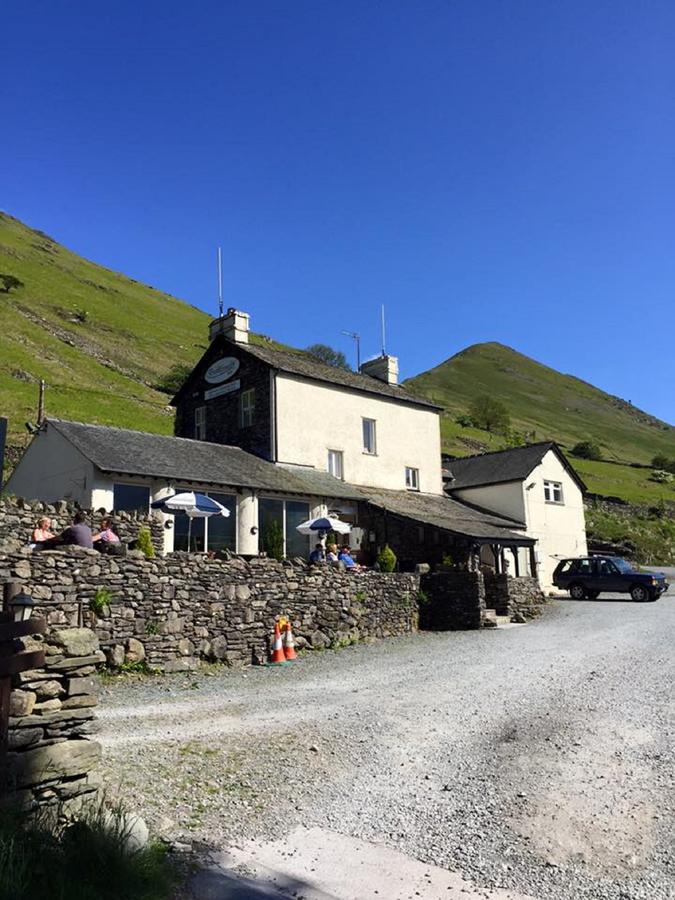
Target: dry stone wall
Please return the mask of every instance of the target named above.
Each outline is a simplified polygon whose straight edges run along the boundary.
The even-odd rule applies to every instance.
[[[90,737],[95,731],[94,711],[97,704],[98,681],[95,670],[106,660],[94,631],[82,628],[64,629],[56,628],[44,638],[21,638],[23,649],[43,649],[46,654],[45,667],[26,671],[12,677],[7,762],[4,785],[20,804],[29,808],[58,804],[64,813],[87,797],[95,794],[100,786],[100,777],[95,770],[101,755],[101,746]]]
[[[510,616],[513,621],[522,622],[540,615],[542,607],[545,602],[545,597],[536,579],[529,577],[520,577],[516,578],[503,574],[498,575],[486,574],[485,579],[486,605],[490,608],[494,608],[498,616]]]
[[[168,671],[188,670],[204,659],[239,664],[265,660],[276,615],[288,615],[293,622],[297,646],[317,649],[412,632],[417,628],[419,578],[416,574],[347,573],[342,566],[310,566],[301,560],[279,562],[265,558],[218,560],[180,552],[150,561],[135,551],[120,559],[75,547],[56,551],[30,552],[25,550],[0,557],[0,581],[17,580],[35,597],[51,628],[85,624],[93,629],[110,664],[143,663]],[[99,587],[111,592],[109,605],[95,613],[92,608]]]
[[[422,587],[425,597],[422,614],[422,620],[425,627],[442,630],[476,629],[483,626],[485,619],[485,587],[483,575],[478,571],[440,570],[423,576]]]

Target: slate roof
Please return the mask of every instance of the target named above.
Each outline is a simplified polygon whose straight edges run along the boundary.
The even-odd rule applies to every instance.
[[[451,492],[458,489],[523,480],[527,478],[536,466],[540,464],[547,452],[553,449],[569,473],[580,487],[582,491],[586,491],[586,486],[555,442],[537,443],[511,449],[444,461],[444,470],[449,470],[453,478],[447,482],[446,489]]]
[[[475,509],[446,496],[420,493],[409,491],[398,491],[368,488],[361,488],[369,503],[411,520],[432,525],[450,532],[471,537],[481,542],[516,543],[526,545],[533,545],[535,540],[516,530],[523,525],[512,520]]]
[[[250,344],[236,344],[237,348],[249,353],[277,370],[334,385],[338,385],[366,393],[374,394],[402,402],[436,410],[442,408],[422,397],[416,396],[399,385],[391,385],[369,375],[343,370],[326,364],[306,353],[285,351],[249,343]]]
[[[118,428],[51,419],[45,423],[59,432],[102,472],[143,476],[170,480],[174,482],[192,482],[234,487],[245,487],[287,493],[324,496],[343,499],[354,499],[354,488],[328,474],[296,467],[291,470],[261,459],[237,447]]]

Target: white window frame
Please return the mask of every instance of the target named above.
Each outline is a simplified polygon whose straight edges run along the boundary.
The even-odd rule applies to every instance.
[[[340,480],[344,480],[344,454],[342,450],[333,449],[329,448],[327,451],[327,472]],[[332,459],[340,464],[337,466],[332,465]]]
[[[254,422],[255,406],[255,388],[251,388],[241,393],[240,398],[240,427],[244,428],[252,426]]]
[[[367,455],[377,455],[377,423],[375,419],[366,417],[362,417],[362,427],[363,453]],[[370,447],[368,437],[370,437],[370,442],[371,446]]]
[[[197,440],[206,440],[206,406],[195,407],[194,414],[194,438]]]
[[[406,489],[413,491],[419,491],[419,469],[415,467],[405,466],[405,481]]]
[[[561,482],[549,480],[544,480],[544,494],[545,502],[557,505],[564,505],[564,501],[563,486]]]

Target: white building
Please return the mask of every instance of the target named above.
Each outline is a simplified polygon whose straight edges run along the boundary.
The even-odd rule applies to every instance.
[[[175,490],[197,490],[215,497],[229,509],[230,517],[198,522],[193,529],[193,550],[229,549],[249,557],[269,549],[270,533],[281,532],[285,556],[306,555],[310,541],[296,532],[296,525],[309,517],[334,512],[353,525],[350,541],[367,562],[372,562],[385,542],[391,545],[405,569],[419,562],[440,562],[447,553],[460,562],[478,554],[501,569],[507,549],[514,565],[509,573],[525,575],[537,568],[543,586],[548,587],[555,556],[582,554],[586,549],[582,499],[583,484],[555,445],[549,444],[451,461],[453,479],[444,493],[438,407],[398,385],[397,359],[387,355],[365,363],[359,373],[339,370],[304,354],[249,341],[249,319],[247,314],[233,310],[211,323],[209,347],[172,402],[176,407],[176,438],[58,420],[45,420],[4,489],[27,498],[46,500],[75,499],[83,508],[148,511],[151,502]],[[167,517],[164,552],[187,547],[187,519]]]

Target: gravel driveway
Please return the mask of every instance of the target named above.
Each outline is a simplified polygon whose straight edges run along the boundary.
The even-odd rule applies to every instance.
[[[159,832],[195,838],[213,847],[238,847],[224,864],[241,867],[256,857],[269,867],[277,855],[279,873],[295,866],[286,897],[511,897],[657,900],[675,897],[675,851],[673,847],[674,669],[675,594],[672,590],[658,602],[638,605],[621,598],[590,602],[554,601],[537,622],[480,632],[428,633],[332,652],[315,653],[290,666],[129,681],[106,687],[100,711],[107,777]],[[333,893],[310,890],[313,878],[322,883],[321,852],[302,856],[302,827],[310,842],[349,846],[345,860],[371,841],[392,858],[372,871],[391,870],[391,880],[366,892],[335,887]],[[224,880],[220,889],[202,884],[200,898],[273,896],[267,893],[229,893]],[[400,884],[405,859],[430,870]],[[436,867],[453,870],[466,881],[441,885]]]

